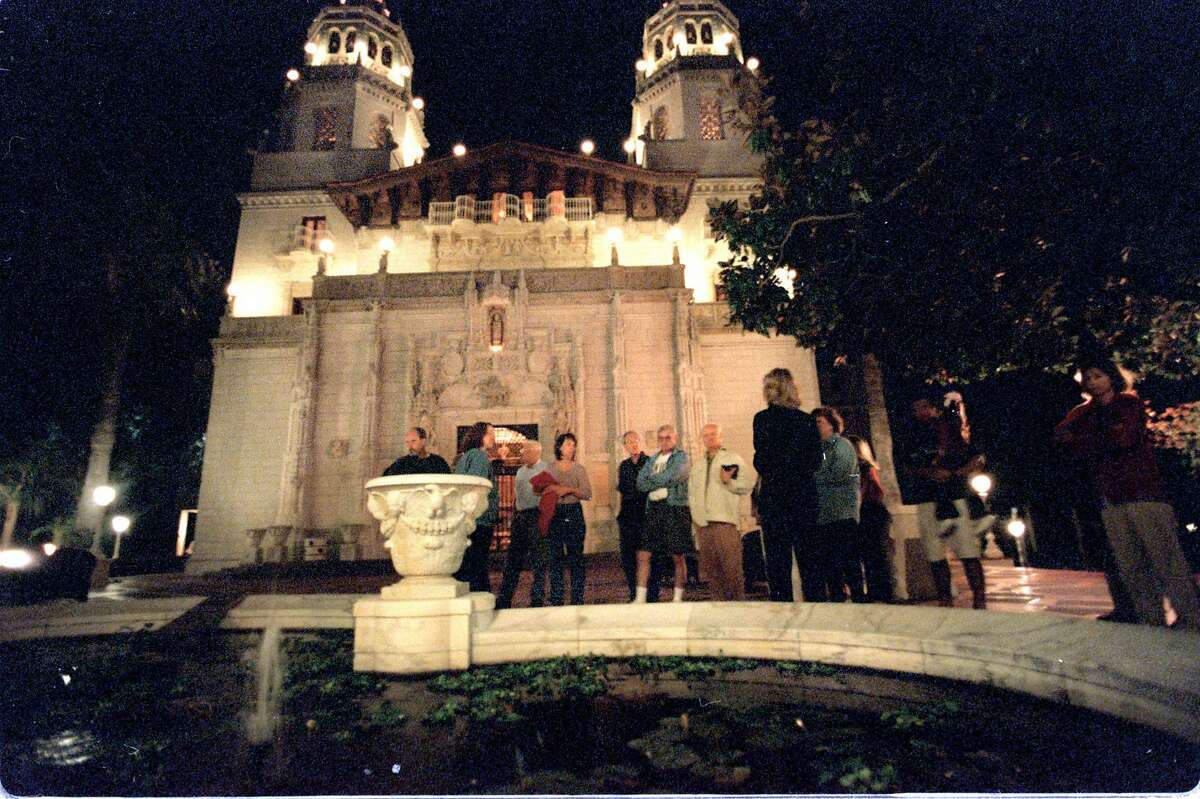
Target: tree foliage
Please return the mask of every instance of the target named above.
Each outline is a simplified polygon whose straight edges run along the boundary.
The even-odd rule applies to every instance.
[[[1164,376],[1192,375],[1200,366],[1200,172],[1195,156],[1200,132],[1200,95],[1193,21],[1180,6],[1081,2],[847,4],[815,0],[797,10],[794,58],[806,65],[782,94],[799,92],[797,122],[782,123],[767,81],[746,72],[733,87],[751,146],[766,155],[763,188],[746,209],[726,202],[710,214],[714,231],[735,253],[722,270],[734,320],[753,330],[791,335],[801,343],[855,356],[873,352],[891,372],[912,377],[974,379],[1019,368],[1064,368],[1086,347],[1114,350],[1129,365]]]

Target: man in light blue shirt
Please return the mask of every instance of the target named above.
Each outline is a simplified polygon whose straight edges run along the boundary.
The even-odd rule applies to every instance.
[[[535,558],[540,550],[541,540],[538,525],[538,505],[541,497],[532,490],[530,479],[548,467],[547,463],[541,459],[542,448],[540,442],[526,441],[522,450],[523,465],[519,468],[514,478],[515,500],[515,514],[512,522],[510,542],[500,588],[495,607],[500,610],[510,607],[527,554],[533,551]],[[543,598],[540,585],[535,584],[532,592],[531,607],[541,606]]]

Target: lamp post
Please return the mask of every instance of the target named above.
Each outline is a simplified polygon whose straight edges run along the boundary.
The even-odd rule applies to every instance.
[[[1019,566],[1025,566],[1026,562],[1024,538],[1027,531],[1027,527],[1024,521],[1019,517],[1017,507],[1012,507],[1010,518],[1006,526],[1007,531],[1014,539],[1017,543]]]
[[[988,496],[994,486],[993,478],[988,474],[981,472],[970,477],[969,485],[976,493],[984,504],[986,511]],[[983,555],[984,559],[1003,559],[1003,554],[996,541],[993,526],[989,524],[986,533],[986,543]],[[989,513],[986,518],[995,520]]]
[[[378,273],[383,274],[387,272],[389,254],[394,248],[395,244],[393,239],[389,236],[384,236],[379,243],[380,255]]]
[[[119,558],[121,541],[123,536],[131,528],[131,520],[128,516],[122,515],[117,515],[112,518],[110,523],[115,536],[114,548],[112,557],[113,561]]]
[[[676,225],[672,225],[668,232],[668,238],[672,243],[672,264],[676,266],[681,264],[679,244],[682,238],[682,230]]]
[[[331,238],[325,237],[318,242],[318,248],[321,254],[318,258],[317,269],[316,275],[320,276],[325,276],[327,268],[327,258],[331,256],[335,249],[334,241]]]

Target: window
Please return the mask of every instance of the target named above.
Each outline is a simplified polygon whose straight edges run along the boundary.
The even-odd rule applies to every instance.
[[[657,39],[654,42],[654,56],[657,61],[662,58],[664,53],[662,41]]]
[[[393,61],[393,51],[390,45],[384,45],[381,52],[381,63],[386,68],[391,68]]]
[[[346,32],[345,43],[345,52],[349,54],[353,54],[356,44],[356,30],[350,30]]]
[[[337,138],[338,112],[333,108],[319,108],[314,111],[314,133],[313,150],[332,150],[336,148]]]
[[[339,52],[341,47],[341,34],[336,30],[330,32],[328,42],[328,51],[331,55]]]
[[[378,44],[377,39],[372,35],[368,40],[367,53],[368,57],[372,59],[376,57],[378,50]]]
[[[326,217],[322,216],[309,216],[302,219],[303,231],[303,249],[307,250],[312,253],[317,253],[320,239],[324,236],[326,229]]]
[[[652,138],[655,140],[664,140],[668,138],[670,131],[668,113],[665,106],[660,106],[654,111],[652,126]]]
[[[691,23],[687,23],[685,26],[685,36],[687,44],[693,45],[697,43],[696,27]]]
[[[701,25],[700,33],[701,43],[711,45],[713,42],[713,35],[711,23],[706,22]]]
[[[709,96],[701,99],[699,117],[699,131],[701,140],[720,140],[724,139],[722,120],[719,104],[715,97]]]

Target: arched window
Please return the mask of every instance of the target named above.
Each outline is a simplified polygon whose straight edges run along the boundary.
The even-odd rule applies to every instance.
[[[662,41],[657,38],[654,42],[654,56],[657,61],[662,58],[664,53]]]
[[[700,34],[702,44],[713,44],[713,33],[711,23],[706,22],[701,25]]]
[[[338,30],[334,30],[330,32],[328,42],[328,51],[331,55],[339,52],[341,47],[341,36]]]
[[[719,140],[724,139],[723,127],[719,103],[715,97],[708,96],[701,99],[699,110],[699,131],[701,140]]]
[[[687,43],[693,45],[697,43],[696,29],[694,25],[690,22],[685,25],[685,37]]]
[[[384,45],[381,52],[381,63],[386,68],[391,68],[393,61],[393,51],[391,45]]]
[[[345,41],[345,52],[349,54],[353,54],[356,44],[356,31],[352,29],[346,32]]]
[[[654,113],[652,125],[653,140],[664,140],[668,138],[670,131],[668,113],[665,106],[659,106]]]
[[[378,50],[378,44],[377,39],[373,36],[368,37],[367,56],[372,59],[376,57]]]

